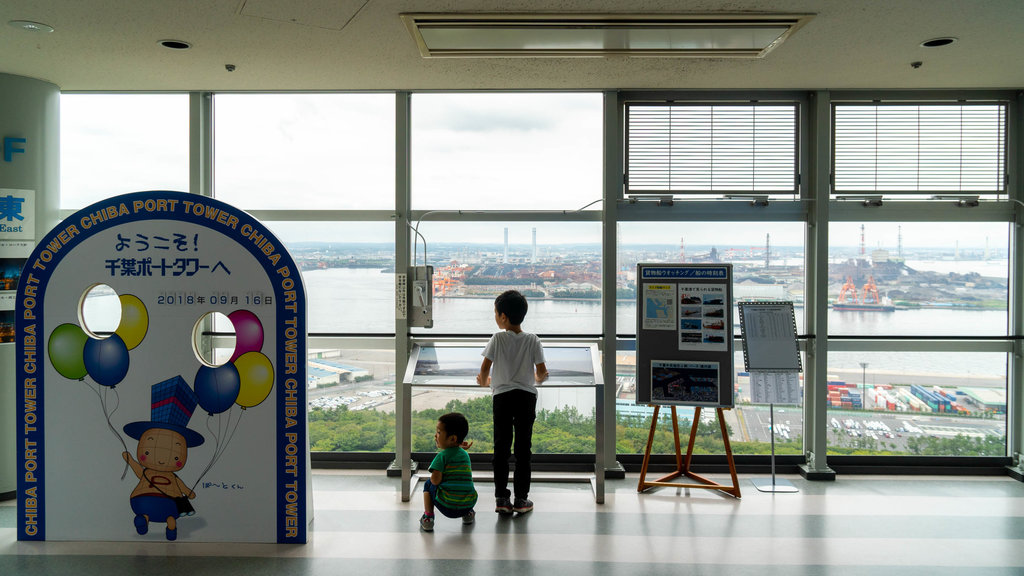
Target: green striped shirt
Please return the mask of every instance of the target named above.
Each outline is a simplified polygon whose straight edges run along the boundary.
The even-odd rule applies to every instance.
[[[439,451],[429,466],[429,471],[442,471],[442,479],[437,489],[436,501],[446,507],[452,509],[463,509],[472,508],[476,503],[478,496],[473,483],[471,466],[469,454],[459,446],[455,446]]]

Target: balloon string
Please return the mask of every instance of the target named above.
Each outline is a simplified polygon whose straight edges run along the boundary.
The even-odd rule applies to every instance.
[[[230,423],[231,413],[235,411],[232,406],[232,410],[228,414],[226,421],[218,416],[218,430],[222,435],[215,435],[216,441],[215,453],[208,464],[192,486],[192,491],[197,486],[202,479],[212,468],[221,457],[226,450],[236,432],[241,419],[241,412],[236,419],[233,428]],[[224,423],[223,431],[220,430],[220,423]],[[210,418],[208,418],[207,425],[208,430],[210,430],[209,425]],[[228,428],[232,428],[229,434],[228,433]],[[221,442],[222,437],[225,440]],[[224,434],[228,435],[224,438]]]
[[[223,418],[221,414],[217,414],[217,432],[211,428],[210,424],[213,419],[214,415],[210,414],[207,419],[207,429],[215,440],[215,450],[210,460],[204,468],[195,482],[192,487],[193,490],[213,466],[218,459],[223,450],[221,439],[224,434]],[[228,418],[230,421],[230,412]]]
[[[106,390],[101,394],[99,390],[88,383],[86,383],[89,387],[97,396],[100,402],[108,427],[112,433],[118,440],[121,444],[125,453],[129,451],[123,439],[112,424],[111,417],[119,406],[119,395],[115,392],[116,404],[112,410],[108,410],[106,394]],[[128,468],[128,463],[126,460],[121,476],[121,480],[125,479]]]
[[[229,413],[225,423],[224,429],[221,438],[223,438],[223,442],[219,442],[219,448],[210,464],[197,481],[197,484],[202,478],[223,455],[231,441],[236,431],[241,420],[242,413],[239,413],[236,419],[233,427],[231,427],[230,421],[231,417],[231,413]],[[227,428],[231,428],[231,432],[224,439],[224,434],[227,433]]]
[[[213,438],[215,447],[214,454],[201,472],[191,489],[194,491],[195,486],[200,482],[202,478],[209,470],[212,466],[220,446],[219,425],[217,432],[210,426],[214,416],[213,414],[209,414],[206,421],[206,429],[210,436]]]

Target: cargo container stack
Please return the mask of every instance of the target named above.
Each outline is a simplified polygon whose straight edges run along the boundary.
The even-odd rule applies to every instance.
[[[932,411],[944,413],[953,411],[949,397],[930,391],[919,385],[915,384],[911,386],[911,393],[924,402],[930,407]]]

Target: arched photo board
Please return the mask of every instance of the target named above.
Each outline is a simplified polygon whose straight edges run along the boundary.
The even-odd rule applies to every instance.
[[[733,364],[732,264],[641,264],[637,268],[637,333],[636,356],[637,378],[637,403],[655,405],[638,484],[638,492],[659,486],[721,490],[737,498],[741,496],[723,412],[734,405],[733,384],[734,371]],[[706,407],[716,409],[732,481],[731,485],[717,483],[693,472],[690,466],[701,410]],[[662,404],[670,407],[676,454],[676,467],[673,472],[654,481],[647,481],[647,471]],[[680,445],[677,406],[694,406],[689,440],[684,458]],[[693,479],[696,483],[673,482],[678,476]]]
[[[732,264],[650,264],[640,263],[637,269],[637,327],[636,360],[637,372],[636,403],[643,404],[724,407],[733,407],[733,363]]]
[[[18,286],[16,309],[18,500],[18,540],[246,542],[305,543],[312,512],[306,408],[306,306],[300,271],[279,240],[255,218],[218,200],[186,193],[157,191],[128,194],[103,200],[68,217],[43,238],[28,259]],[[114,309],[113,323],[99,326],[88,310]]]

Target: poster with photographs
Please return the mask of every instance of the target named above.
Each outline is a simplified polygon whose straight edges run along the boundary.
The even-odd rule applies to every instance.
[[[673,284],[649,284],[643,286],[643,313],[642,322],[644,330],[675,330],[675,290]]]
[[[728,337],[726,319],[726,292],[725,285],[717,284],[678,284],[679,312],[679,350],[694,350],[723,351],[728,349],[727,344]]]
[[[732,265],[727,263],[637,263],[636,316],[636,403],[641,404],[673,404],[699,406],[731,407],[734,403],[734,382]],[[671,311],[671,326],[667,327],[663,317],[666,310]]]
[[[719,393],[719,363],[714,362],[667,361],[651,360],[651,391],[652,401],[656,403],[717,406],[720,402]]]

